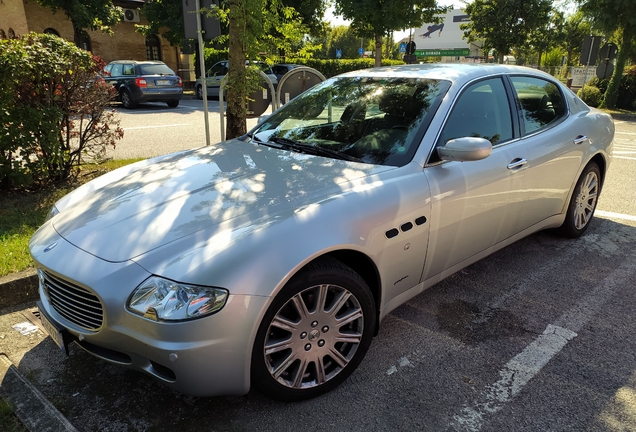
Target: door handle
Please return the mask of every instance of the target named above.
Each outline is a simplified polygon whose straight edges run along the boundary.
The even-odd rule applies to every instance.
[[[527,163],[527,160],[525,159],[515,159],[515,160],[507,165],[507,168],[510,170],[518,169]]]
[[[573,142],[575,145],[579,145],[583,143],[588,140],[588,137],[584,135],[578,135],[573,141]]]

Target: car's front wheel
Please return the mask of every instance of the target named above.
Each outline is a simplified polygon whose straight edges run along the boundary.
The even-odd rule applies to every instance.
[[[601,188],[601,174],[598,165],[594,162],[590,162],[584,169],[576,185],[568,207],[565,221],[559,229],[564,236],[571,238],[575,238],[581,236],[588,228],[593,216],[598,200]]]
[[[201,84],[196,87],[196,94],[198,99],[203,100],[203,92]]]
[[[174,108],[178,106],[180,102],[179,100],[171,100],[167,102],[168,107]]]
[[[131,109],[135,107],[136,103],[134,102],[130,93],[128,90],[123,89],[122,88],[120,97],[123,107],[127,109]]]
[[[332,390],[346,379],[356,368],[365,356],[373,337],[376,318],[375,304],[368,286],[362,278],[350,268],[333,258],[323,258],[310,264],[291,279],[271,304],[259,328],[252,353],[252,380],[255,387],[268,396],[282,401],[294,401],[312,398]]]

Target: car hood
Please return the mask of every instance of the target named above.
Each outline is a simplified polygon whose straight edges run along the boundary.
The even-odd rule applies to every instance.
[[[136,257],[156,248],[203,229],[241,216],[242,225],[258,219],[273,218],[282,212],[338,195],[372,181],[368,177],[396,168],[351,162],[295,153],[233,140],[224,143],[158,158],[120,169],[101,177],[71,193],[56,204],[60,212],[52,221],[55,230],[69,242],[89,253],[108,261],[119,262]]]

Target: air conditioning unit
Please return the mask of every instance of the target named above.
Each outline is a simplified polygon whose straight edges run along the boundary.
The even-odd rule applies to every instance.
[[[139,10],[137,9],[128,9],[124,8],[123,11],[122,21],[127,22],[140,22]]]

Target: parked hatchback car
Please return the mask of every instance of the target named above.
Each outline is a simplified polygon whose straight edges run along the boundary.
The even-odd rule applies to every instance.
[[[117,91],[117,100],[121,101],[124,108],[130,109],[141,103],[148,102],[165,102],[170,107],[177,107],[183,95],[183,88],[182,79],[178,76],[164,63],[160,61],[146,61],[118,60],[110,63],[104,68],[104,79],[113,85]]]
[[[226,60],[215,63],[206,73],[207,95],[209,97],[219,97],[219,91],[222,80],[228,72],[229,65],[229,61]],[[276,90],[278,83],[277,77],[272,71],[271,67],[266,62],[252,61],[246,61],[246,65],[252,65],[257,67],[267,75]],[[200,76],[195,83],[195,90],[198,99],[203,99],[203,81]]]
[[[609,165],[615,126],[608,115],[590,108],[552,76],[531,69],[500,65],[460,65],[438,64],[369,69],[343,74],[312,87],[268,117],[243,138],[147,160],[111,172],[83,186],[58,201],[29,243],[39,276],[41,317],[52,338],[63,349],[73,342],[102,359],[145,372],[178,391],[195,395],[245,394],[252,385],[271,397],[291,401],[315,397],[341,384],[361,363],[382,320],[395,308],[462,268],[536,231],[555,227],[566,237],[580,237],[590,226]]]

